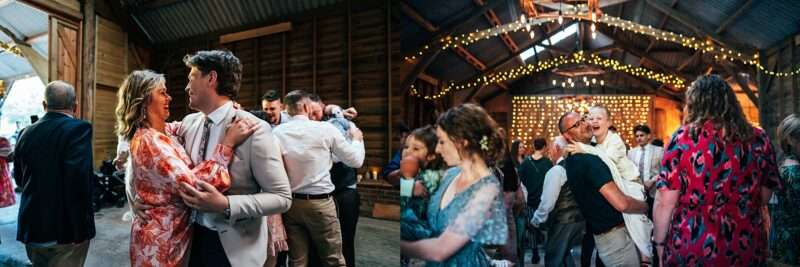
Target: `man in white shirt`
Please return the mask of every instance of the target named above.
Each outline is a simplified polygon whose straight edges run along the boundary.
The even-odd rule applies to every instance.
[[[655,186],[656,178],[658,174],[663,156],[663,148],[650,144],[651,138],[651,132],[649,127],[645,125],[636,125],[633,130],[637,144],[637,146],[631,149],[628,153],[628,158],[635,163],[638,168],[641,182],[647,191],[649,196],[647,200],[650,210],[647,215],[652,216],[652,209],[656,190]]]
[[[574,260],[571,256],[570,249],[580,243],[584,235],[585,222],[580,212],[568,186],[564,186],[567,180],[567,173],[564,167],[558,164],[563,160],[562,154],[567,142],[560,136],[554,140],[550,155],[552,159],[557,159],[557,163],[546,173],[540,202],[533,215],[530,223],[537,228],[546,222],[549,226],[547,230],[548,234],[545,246],[545,266],[559,267],[563,265],[574,266]]]
[[[293,200],[291,208],[284,215],[284,223],[288,237],[289,249],[292,266],[308,267],[309,257],[318,257],[329,266],[345,266],[342,248],[342,239],[341,230],[332,193],[335,187],[329,175],[334,156],[349,167],[358,168],[363,164],[365,153],[362,132],[354,126],[350,128],[351,142],[347,142],[344,136],[331,123],[310,120],[309,116],[318,104],[311,101],[308,94],[300,90],[295,90],[286,95],[284,99],[287,110],[292,117],[289,121],[276,127],[273,132],[281,144],[282,152],[292,191]],[[309,254],[312,241],[318,255]]]

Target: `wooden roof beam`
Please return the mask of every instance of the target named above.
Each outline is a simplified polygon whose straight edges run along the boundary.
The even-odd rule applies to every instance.
[[[435,32],[439,29],[426,19],[413,8],[403,1],[399,1],[402,12],[422,27],[429,32]]]
[[[645,49],[645,53],[649,53],[655,45],[657,41],[656,42],[656,38],[650,37],[651,39],[649,44],[646,50]],[[657,28],[658,29],[663,29],[670,16],[669,16],[665,14],[659,24]],[[670,6],[670,7],[674,9],[677,6],[678,0],[673,0],[673,1]]]
[[[501,39],[509,50],[509,51],[513,53],[519,50],[518,46],[508,33],[502,33],[500,36]],[[484,16],[491,26],[501,26],[502,24],[500,20],[494,11],[490,9],[484,15]],[[482,0],[473,0],[479,6],[485,5],[485,2]]]
[[[744,12],[748,10],[753,3],[755,1],[751,0],[747,0],[744,4],[739,7],[734,14],[730,16],[722,23],[720,25],[716,30],[715,32],[716,34],[720,34],[725,31],[725,29],[738,19]]]
[[[445,36],[449,35],[463,25],[475,18],[483,14],[488,10],[492,9],[500,3],[507,1],[508,0],[489,0],[490,2],[483,6],[472,9],[464,9],[440,25],[439,29],[427,43],[422,45],[420,48],[426,46],[436,47],[430,52],[418,59],[417,62],[412,70],[403,80],[400,87],[404,94],[406,94],[419,73],[425,70],[436,58],[442,50],[435,46],[436,42]],[[413,53],[420,49],[415,49]]]
[[[757,109],[759,107],[759,103],[758,98],[749,88],[749,84],[740,74],[736,72],[730,67],[723,63],[719,64],[724,70],[726,72],[731,76],[732,76],[739,86],[745,93]]]
[[[675,75],[688,81],[693,80],[688,75],[681,73],[659,61],[648,54],[621,40],[619,36],[614,35],[612,37],[618,45],[626,51],[642,59],[642,58],[648,60],[662,70]]]
[[[755,48],[748,45],[737,43],[722,37],[720,35],[710,31],[701,26],[696,24],[697,20],[679,11],[656,0],[645,0],[647,4],[655,8],[661,12],[669,16],[694,31],[705,35],[715,41],[725,46],[744,52],[751,52],[756,50]]]

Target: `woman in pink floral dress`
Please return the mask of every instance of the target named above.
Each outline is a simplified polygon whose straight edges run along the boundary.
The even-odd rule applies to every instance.
[[[5,207],[11,206],[15,204],[15,195],[11,181],[10,173],[8,168],[9,156],[12,150],[11,145],[7,138],[3,137],[0,137],[0,208]]]
[[[227,167],[233,155],[233,147],[247,138],[258,127],[246,121],[238,121],[226,131],[223,141],[212,150],[200,164],[193,166],[181,143],[168,133],[180,124],[167,125],[165,121],[169,115],[169,104],[171,97],[167,94],[163,75],[148,70],[132,72],[122,85],[118,94],[119,102],[116,110],[118,121],[117,129],[119,134],[129,140],[133,167],[133,185],[137,197],[142,203],[154,207],[145,211],[149,218],[135,217],[132,223],[130,252],[131,266],[185,266],[188,262],[187,252],[191,241],[191,209],[185,205],[179,194],[179,182],[195,185],[195,181],[203,181],[224,192],[231,186]]]

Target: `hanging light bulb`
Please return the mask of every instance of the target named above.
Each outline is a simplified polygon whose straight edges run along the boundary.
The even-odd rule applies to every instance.
[[[559,24],[563,24],[563,17],[561,11],[559,11],[558,22]]]
[[[526,18],[525,14],[521,14],[520,17],[520,22],[524,24],[527,22],[527,18]]]
[[[591,19],[593,22],[596,21],[596,16],[597,18],[596,12],[591,12]]]
[[[535,35],[535,32],[534,31],[530,31],[529,34],[531,39],[534,39]]]
[[[596,31],[596,27],[595,23],[592,23],[591,26],[591,31],[594,32]]]

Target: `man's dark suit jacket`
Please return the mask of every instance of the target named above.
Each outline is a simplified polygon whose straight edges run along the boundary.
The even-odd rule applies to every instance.
[[[88,122],[72,118],[62,113],[48,112],[42,119],[28,127],[22,132],[15,149],[14,176],[15,180],[22,190],[19,214],[17,240],[26,243],[44,243],[55,241],[59,244],[78,243],[91,239],[95,236],[94,216],[92,206],[93,179],[92,160],[92,126]]]

